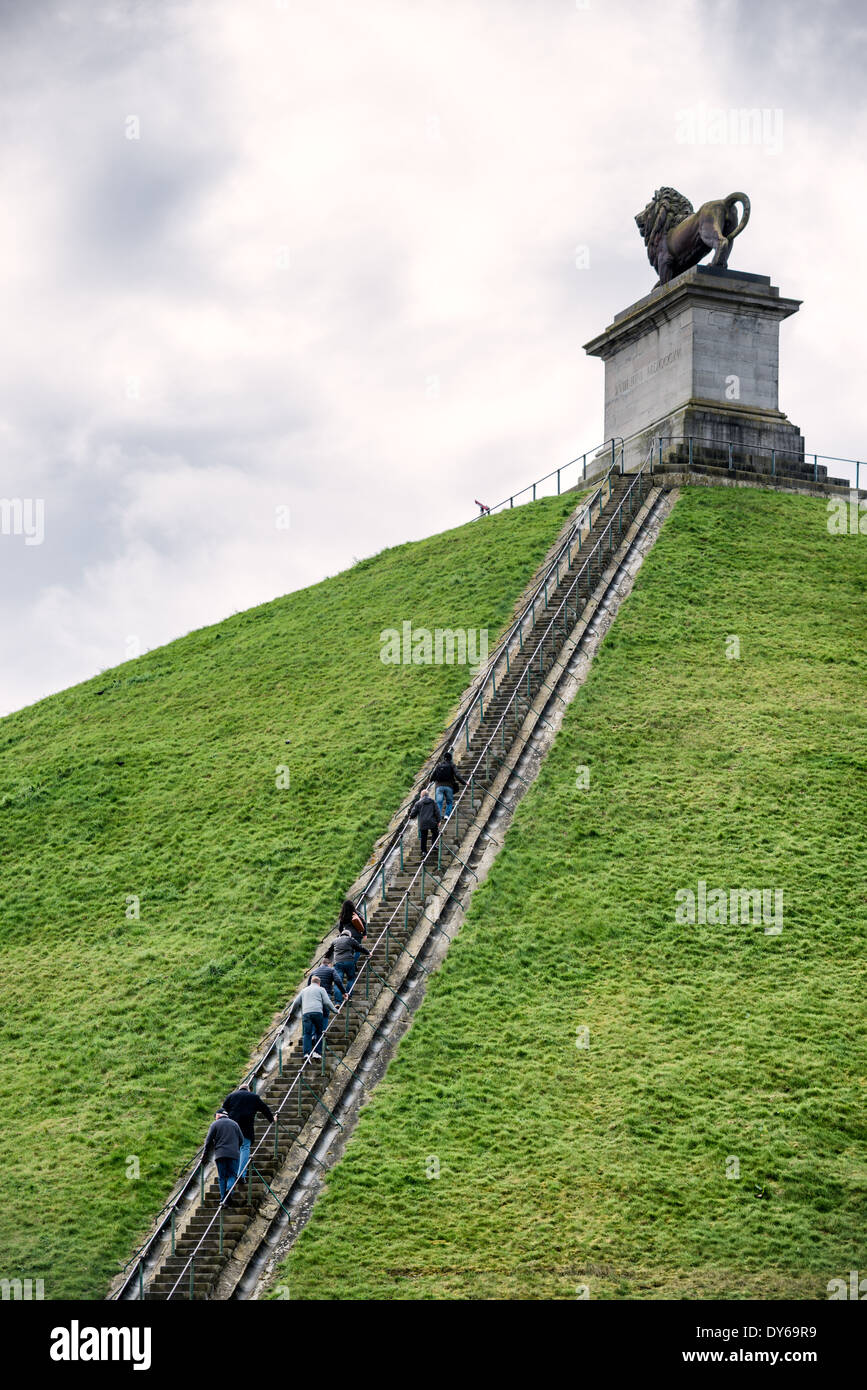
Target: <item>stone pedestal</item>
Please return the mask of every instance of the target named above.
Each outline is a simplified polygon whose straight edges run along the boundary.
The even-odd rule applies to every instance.
[[[656,437],[672,441],[664,452],[692,436],[698,443],[720,451],[732,442],[738,450],[776,450],[803,460],[804,439],[778,407],[779,323],[799,309],[800,300],[782,298],[768,277],[697,265],[618,314],[605,332],[585,345],[585,351],[605,360],[605,436],[623,438],[626,469],[633,469],[643,461]]]

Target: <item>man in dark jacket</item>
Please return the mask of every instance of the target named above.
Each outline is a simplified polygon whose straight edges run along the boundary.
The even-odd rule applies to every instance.
[[[222,1107],[229,1117],[236,1122],[243,1136],[240,1151],[236,1182],[240,1182],[244,1175],[250,1155],[252,1141],[254,1137],[254,1123],[256,1113],[262,1113],[269,1122],[274,1122],[274,1115],[266,1103],[245,1084],[228,1095]]]
[[[333,956],[334,972],[344,993],[348,991],[355,976],[358,958],[362,955],[369,955],[367,949],[360,945],[354,933],[348,928],[337,936],[333,944]]]
[[[434,769],[433,779],[436,789],[435,795],[437,807],[443,820],[451,814],[455,793],[459,786],[467,784],[465,780],[458,774],[453,762],[453,756],[450,750],[445,752],[443,756]],[[443,814],[443,806],[445,802],[445,811]]]
[[[308,985],[312,984],[314,976],[318,976],[320,985],[339,1007],[342,1002],[344,995],[340,982],[331,960],[325,959],[316,965],[308,978]]]
[[[423,792],[410,812],[410,817],[417,818],[422,857],[426,856],[428,837],[435,841],[441,817],[436,804],[430,794],[430,787]]]
[[[237,1123],[228,1116],[224,1110],[218,1110],[206,1136],[203,1157],[203,1164],[207,1162],[211,1149],[213,1149],[217,1168],[221,1202],[223,1202],[232,1188],[237,1175],[238,1162],[243,1134]]]

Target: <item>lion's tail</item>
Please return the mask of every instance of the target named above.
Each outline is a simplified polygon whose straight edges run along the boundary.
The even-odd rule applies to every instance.
[[[738,203],[742,204],[743,210],[743,214],[738,224],[735,228],[729,235],[729,241],[736,236],[745,228],[749,220],[750,214],[750,201],[746,194],[739,192],[733,192],[725,200],[726,213],[728,212],[734,204]]]

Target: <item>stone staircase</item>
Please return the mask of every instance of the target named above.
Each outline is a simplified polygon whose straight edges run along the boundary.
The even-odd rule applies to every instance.
[[[256,1079],[256,1088],[278,1117],[274,1126],[257,1117],[250,1176],[237,1186],[221,1209],[216,1175],[190,1183],[176,1204],[170,1225],[164,1221],[159,1244],[151,1244],[148,1271],[142,1258],[137,1280],[132,1274],[113,1296],[179,1300],[229,1297],[252,1251],[253,1230],[263,1211],[280,1215],[293,1182],[320,1141],[356,1072],[346,1055],[356,1060],[373,1035],[372,1021],[399,992],[411,962],[418,960],[420,936],[436,932],[431,904],[452,897],[483,827],[497,801],[490,789],[502,784],[502,771],[538,715],[540,698],[548,699],[546,682],[615,557],[632,543],[636,514],[644,515],[659,491],[655,477],[611,474],[609,496],[579,545],[574,545],[527,610],[529,616],[504,673],[482,692],[476,721],[453,747],[458,774],[473,780],[422,863],[417,833],[407,834],[398,850],[392,852],[379,901],[367,911],[369,959],[363,958],[354,990],[325,1035],[322,1059],[305,1063],[299,1041],[278,1051],[277,1060]]]

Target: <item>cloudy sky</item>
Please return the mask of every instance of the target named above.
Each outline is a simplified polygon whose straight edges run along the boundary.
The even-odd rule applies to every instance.
[[[732,267],[767,275],[804,308],[781,328],[781,404],[818,452],[865,457],[865,277],[858,248],[865,224],[865,22],[860,4],[728,0],[327,0],[0,0],[0,270],[4,308],[0,371],[0,497],[44,500],[44,540],[0,533],[3,714],[197,627],[316,580],[386,546],[455,524],[596,443],[602,437],[603,365],[581,346],[655,282],[633,219],[659,184],[673,184],[697,204],[741,187],[752,197],[752,222],[732,253]],[[703,144],[702,111],[767,109],[772,138],[757,143]],[[684,141],[684,110],[694,114],[695,140]]]

